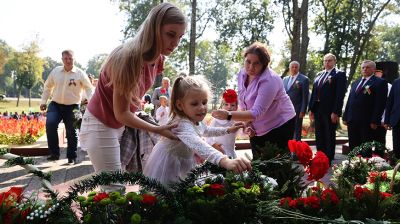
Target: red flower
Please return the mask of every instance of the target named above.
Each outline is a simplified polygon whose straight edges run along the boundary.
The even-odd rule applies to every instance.
[[[160,91],[161,94],[166,94],[166,89],[165,88],[161,88]]]
[[[373,194],[373,192],[367,188],[363,188],[358,186],[354,189],[354,197],[358,200],[360,200],[366,196],[369,195]]]
[[[297,208],[297,205],[299,201],[300,200],[297,199],[289,201],[289,207],[292,208]]]
[[[231,89],[227,89],[223,94],[223,98],[226,103],[236,103],[237,101],[237,92],[236,94],[235,90]]]
[[[321,195],[321,199],[324,201],[331,202],[331,204],[337,205],[339,203],[339,199],[335,191],[331,189],[328,188],[323,191]]]
[[[384,192],[380,192],[381,199],[383,200],[387,199],[387,198],[392,196],[392,194]]]
[[[306,171],[309,175],[308,180],[318,180],[322,178],[326,173],[330,166],[328,157],[321,151],[317,151],[316,154],[312,160],[311,159],[310,165],[306,170]]]
[[[286,198],[282,198],[280,201],[280,206],[285,207],[289,206],[289,205],[292,200],[292,198],[290,197],[284,197]]]
[[[372,171],[371,173],[370,171],[369,178],[368,176],[369,180],[370,183],[374,183],[377,177],[381,181],[386,181],[387,179],[387,173],[384,171],[381,173],[377,171]]]
[[[319,198],[316,196],[310,196],[306,198],[304,198],[304,205],[308,207],[314,208],[315,209],[319,209],[321,207],[320,202],[320,198]]]
[[[288,143],[288,147],[291,153],[295,153],[297,146],[297,141],[295,140],[289,140]]]
[[[108,193],[102,192],[97,194],[96,194],[93,199],[93,201],[98,202],[102,201],[101,200],[109,197]]]
[[[141,202],[144,204],[149,205],[153,205],[157,202],[157,198],[153,195],[147,194],[143,194],[142,196],[143,198]]]
[[[23,188],[21,187],[12,187],[6,192],[0,193],[0,207],[4,202],[7,207],[12,205],[13,202],[20,202],[20,201],[22,197]]]
[[[247,189],[250,189],[252,186],[252,184],[247,183],[243,186]]]
[[[288,140],[288,145],[290,152],[295,153],[299,161],[303,166],[307,166],[310,161],[312,157],[312,151],[308,144],[305,142],[292,140]]]
[[[223,185],[221,184],[211,184],[208,189],[207,194],[208,194],[212,196],[223,196],[225,194],[225,190]]]

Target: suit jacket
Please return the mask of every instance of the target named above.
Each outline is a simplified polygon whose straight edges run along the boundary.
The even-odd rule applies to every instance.
[[[373,75],[364,85],[361,90],[357,94],[356,89],[362,79],[361,78],[353,82],[351,88],[350,92],[343,117],[343,120],[349,123],[363,123],[367,122],[368,124],[372,123],[377,124],[381,124],[382,115],[385,108],[386,101],[388,88],[387,83],[384,79],[379,78]]]
[[[400,79],[397,79],[393,82],[391,90],[388,97],[386,107],[385,118],[384,122],[385,124],[389,124],[392,126],[394,126],[399,123],[400,119]]]
[[[299,114],[300,112],[304,112],[304,114],[307,110],[309,95],[309,81],[308,77],[304,75],[299,73],[296,78],[296,79],[286,92],[290,98],[292,102],[295,109],[296,114]],[[290,76],[286,76],[283,80],[284,86],[286,87],[290,79]]]
[[[321,113],[328,114],[334,113],[341,116],[342,112],[343,102],[346,91],[346,73],[335,68],[333,69],[323,84],[320,90],[318,111]],[[318,101],[318,82],[321,77],[324,73],[324,70],[317,75],[314,82],[309,105],[309,110],[315,113],[316,111],[316,104]]]
[[[159,98],[161,95],[165,95],[169,99],[171,95],[171,87],[168,88],[168,92],[167,90],[166,93],[161,93],[161,91],[162,87],[157,87],[156,89],[155,87],[152,97],[152,102],[155,107],[155,109],[159,107],[160,105]]]

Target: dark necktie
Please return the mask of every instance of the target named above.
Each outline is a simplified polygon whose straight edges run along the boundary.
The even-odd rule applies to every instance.
[[[325,72],[321,77],[321,78],[318,83],[318,88],[321,88],[325,81],[328,74],[328,72]]]
[[[358,86],[356,90],[356,93],[359,93],[361,90],[366,80],[364,77],[361,82]]]
[[[323,85],[327,75],[328,75],[328,72],[325,72],[318,81],[317,88],[317,101],[320,101],[321,89]]]

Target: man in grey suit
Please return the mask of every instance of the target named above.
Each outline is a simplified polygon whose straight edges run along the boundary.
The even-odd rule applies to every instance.
[[[289,65],[289,71],[290,75],[283,78],[283,82],[286,92],[290,98],[293,105],[295,109],[296,114],[294,138],[295,140],[300,141],[301,139],[301,135],[303,119],[307,110],[309,94],[309,81],[308,77],[300,73],[299,74],[300,64],[296,61],[292,61]]]
[[[152,97],[152,102],[155,107],[155,110],[158,110],[157,109],[160,105],[159,97],[162,95],[166,96],[168,99],[169,101],[172,91],[172,90],[170,86],[170,79],[167,77],[163,77],[162,82],[160,87],[155,88]]]

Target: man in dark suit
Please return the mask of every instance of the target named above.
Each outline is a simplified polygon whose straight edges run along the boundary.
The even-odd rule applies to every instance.
[[[393,151],[397,159],[400,159],[400,79],[396,79],[393,83],[387,100],[385,116],[385,128],[390,129],[388,130],[392,129],[393,147]]]
[[[315,121],[315,126],[316,144],[317,150],[323,151],[327,156],[331,163],[334,158],[335,153],[336,135],[336,129],[339,122],[339,117],[341,116],[344,96],[346,91],[346,74],[335,67],[336,63],[336,59],[335,55],[329,53],[324,56],[324,70],[317,75],[314,82],[309,105],[310,115],[310,119]]]
[[[299,74],[300,64],[296,61],[292,61],[289,65],[289,69],[290,75],[285,77],[283,81],[286,92],[290,98],[293,105],[295,109],[296,114],[295,125],[294,139],[301,142],[301,135],[303,119],[307,110],[309,93],[309,81],[308,77],[300,73]]]
[[[368,60],[364,60],[361,65],[361,69],[362,77],[352,83],[351,88],[343,117],[344,124],[348,126],[349,146],[351,150],[365,142],[373,141],[376,134],[377,127],[381,124],[382,115],[385,108],[388,87],[386,81],[374,75],[376,67],[375,62]],[[364,155],[368,157],[372,155]]]

